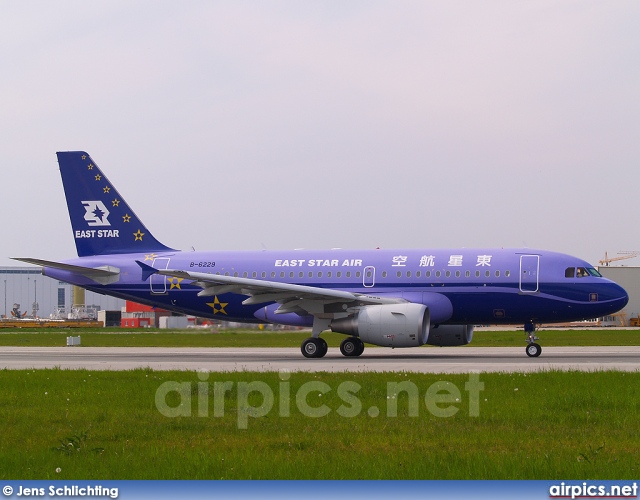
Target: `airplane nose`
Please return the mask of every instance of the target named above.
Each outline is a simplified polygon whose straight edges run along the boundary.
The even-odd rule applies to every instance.
[[[617,284],[619,291],[619,298],[621,305],[620,304],[620,309],[624,308],[628,303],[629,301],[629,296],[625,289],[618,285]]]

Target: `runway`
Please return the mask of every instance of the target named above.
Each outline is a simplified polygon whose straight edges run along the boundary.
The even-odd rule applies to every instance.
[[[0,369],[52,368],[102,370],[125,370],[148,367],[156,370],[229,371],[281,371],[375,372],[396,371],[431,373],[507,372],[528,372],[544,370],[573,370],[586,371],[609,370],[634,371],[640,370],[640,347],[544,347],[540,358],[528,358],[523,347],[457,347],[401,349],[369,348],[359,358],[347,358],[341,355],[338,348],[330,348],[327,355],[320,359],[305,359],[298,348],[122,348],[73,346],[69,347],[0,347]]]

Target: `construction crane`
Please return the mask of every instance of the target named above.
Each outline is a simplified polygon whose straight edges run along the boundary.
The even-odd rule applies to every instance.
[[[621,251],[617,253],[620,256],[608,258],[608,252],[605,252],[605,258],[599,261],[599,265],[609,266],[611,262],[634,258],[640,255],[640,251]]]

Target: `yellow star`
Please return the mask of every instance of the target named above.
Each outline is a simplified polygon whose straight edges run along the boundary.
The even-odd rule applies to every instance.
[[[82,157],[82,160],[84,160],[86,159],[86,155],[82,155],[81,159]]]
[[[142,233],[139,228],[138,231],[132,234],[134,235],[135,239],[134,241],[142,241],[145,233]]]
[[[217,297],[218,296],[214,296],[214,302],[210,303],[207,303],[208,306],[212,307],[214,315],[219,313],[222,314],[227,315],[226,311],[223,309],[229,304],[227,303],[221,303]]]
[[[154,253],[146,255],[144,261],[152,261],[158,256]]]
[[[123,216],[123,222],[130,222],[131,218],[132,217],[128,214],[127,214]]]
[[[170,290],[175,288],[180,289],[181,289],[180,283],[185,278],[169,277],[168,280],[171,286],[170,285]]]
[[[109,193],[111,188],[109,186],[105,186],[103,189],[104,193]]]
[[[119,206],[120,200],[116,199],[115,198],[112,202],[113,206],[115,207]]]
[[[100,176],[102,175],[98,174],[95,176],[95,180],[98,181],[100,181],[102,177]]]
[[[88,170],[91,170],[95,167],[91,164],[88,165]],[[85,157],[82,158],[85,159]]]

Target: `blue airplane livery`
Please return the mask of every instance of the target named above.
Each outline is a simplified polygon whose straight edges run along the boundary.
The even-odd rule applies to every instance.
[[[165,246],[156,239],[86,152],[57,152],[78,258],[58,262],[23,257],[16,260],[42,266],[44,275],[100,293],[180,313],[221,320],[311,327],[311,337],[302,342],[301,351],[306,358],[321,358],[327,353],[327,343],[319,336],[326,329],[346,335],[339,349],[344,356],[360,356],[366,343],[388,347],[447,346],[465,345],[472,341],[474,325],[489,324],[525,325],[526,354],[534,358],[541,353],[535,326],[542,323],[569,322],[611,315],[627,305],[628,295],[619,285],[601,276],[595,268],[584,260],[560,253],[523,248],[515,249],[494,248],[329,250],[183,252]]]

